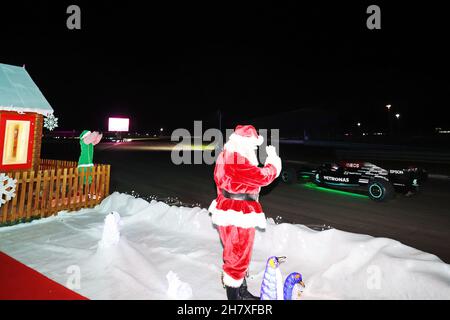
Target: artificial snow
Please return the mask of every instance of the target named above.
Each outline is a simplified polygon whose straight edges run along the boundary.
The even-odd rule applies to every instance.
[[[0,228],[0,250],[24,263],[63,285],[73,278],[71,271],[74,267],[80,270],[80,286],[72,289],[91,299],[227,299],[221,283],[222,248],[217,231],[212,224],[209,214],[206,209],[170,206],[161,202],[150,202],[124,194],[114,193],[93,209],[84,209],[76,213],[62,212],[55,216],[15,226]],[[302,225],[277,224],[269,218],[266,231],[257,231],[252,261],[247,282],[252,293],[259,295],[260,287],[268,256],[286,256],[287,260],[279,266],[284,278],[292,272],[301,272],[306,286],[300,299],[450,299],[450,266],[435,256],[404,245],[395,240],[345,232],[338,230],[314,231]],[[111,236],[112,242],[102,241]]]

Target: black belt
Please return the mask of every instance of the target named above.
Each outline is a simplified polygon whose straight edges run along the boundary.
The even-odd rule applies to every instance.
[[[227,198],[237,200],[254,201],[258,201],[259,195],[259,194],[240,193],[236,194],[234,193],[230,193],[227,191],[223,189],[221,189],[223,196]]]

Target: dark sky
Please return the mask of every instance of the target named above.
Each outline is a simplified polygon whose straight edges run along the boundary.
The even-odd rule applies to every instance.
[[[134,130],[155,130],[162,126],[170,130],[179,126],[191,128],[193,120],[205,120],[207,125],[217,125],[217,110],[221,109],[227,127],[254,117],[305,107],[326,109],[338,113],[350,123],[359,121],[377,126],[385,120],[383,106],[389,103],[401,114],[407,127],[425,129],[437,126],[450,126],[445,110],[449,105],[449,72],[448,28],[445,8],[441,6],[442,1],[428,2],[419,6],[406,1],[395,1],[396,5],[378,2],[381,8],[381,30],[367,30],[366,25],[366,8],[371,2],[319,2],[315,5],[305,5],[301,1],[266,3],[243,6],[242,2],[214,1],[203,2],[189,1],[143,6],[144,2],[78,1],[30,1],[12,5],[0,4],[0,63],[24,65],[53,107],[60,120],[60,129],[104,128],[108,115],[122,115],[131,117]],[[79,4],[82,12],[82,30],[70,32],[66,27],[66,9],[69,4]]]

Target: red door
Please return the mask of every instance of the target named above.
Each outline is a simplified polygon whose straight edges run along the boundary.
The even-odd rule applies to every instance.
[[[32,162],[34,142],[35,120],[35,114],[20,114],[13,112],[0,112],[0,171],[8,171],[28,169],[32,168]]]

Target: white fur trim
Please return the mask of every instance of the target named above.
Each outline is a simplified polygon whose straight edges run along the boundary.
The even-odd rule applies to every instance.
[[[265,229],[267,224],[265,215],[263,212],[259,213],[249,213],[245,214],[240,211],[236,211],[231,209],[227,210],[216,209],[217,204],[216,200],[213,200],[208,210],[212,215],[212,221],[215,225],[220,226],[227,226],[231,225],[243,228],[252,228],[257,227],[261,229]]]
[[[261,145],[264,141],[264,137],[260,135],[259,134],[258,138],[254,137],[246,137],[239,135],[235,133],[232,133],[229,138],[229,140],[231,140],[236,141],[240,143],[257,145],[257,146]]]
[[[248,160],[252,165],[256,166],[260,165],[259,164],[255,148],[257,146],[254,142],[244,139],[251,139],[249,138],[244,138],[236,135],[234,136],[238,138],[232,139],[230,138],[228,142],[224,146],[224,150],[227,150],[229,152],[235,152]]]
[[[223,281],[224,285],[231,287],[237,288],[240,287],[243,282],[243,278],[239,280],[237,280],[228,275],[226,272],[223,272]]]
[[[95,165],[93,164],[81,164],[77,166],[78,168],[83,167],[92,167]]]
[[[85,137],[89,134],[91,134],[91,131],[87,131],[86,133],[81,136],[81,140],[82,139]]]
[[[281,158],[279,156],[275,155],[276,156],[271,155],[266,158],[265,165],[270,164],[271,164],[276,167],[277,173],[277,177],[279,176],[281,172],[282,166]]]

